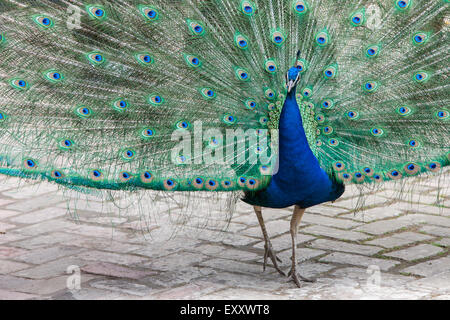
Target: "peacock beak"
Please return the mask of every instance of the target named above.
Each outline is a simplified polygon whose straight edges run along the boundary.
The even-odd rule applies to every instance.
[[[299,76],[298,74],[295,80],[289,79],[288,73],[287,75],[286,73],[286,77],[287,89],[288,93],[290,93],[292,89],[296,86],[299,80]]]

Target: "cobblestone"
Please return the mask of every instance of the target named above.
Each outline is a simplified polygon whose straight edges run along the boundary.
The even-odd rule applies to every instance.
[[[316,235],[330,237],[332,238],[352,241],[364,240],[370,238],[370,236],[359,232],[343,230],[338,229],[329,227],[319,226],[320,225],[309,226],[311,227],[302,228],[299,232],[304,233]]]
[[[365,245],[354,244],[346,242],[329,240],[325,239],[319,239],[311,243],[312,247],[323,249],[325,250],[340,251],[359,254],[368,255],[373,255],[384,249],[375,246]]]
[[[450,271],[450,257],[445,257],[420,263],[406,268],[400,271],[405,273],[409,273],[421,276],[427,277],[436,275],[441,273]]]
[[[318,278],[316,283],[306,283],[299,289],[287,278],[281,276],[273,269],[271,260],[263,273],[264,243],[258,223],[251,206],[238,201],[235,214],[230,218],[211,203],[210,210],[197,208],[194,215],[184,215],[179,205],[158,195],[143,196],[142,204],[149,203],[149,209],[130,208],[123,212],[110,202],[104,203],[94,195],[77,195],[71,192],[61,193],[55,185],[0,177],[0,299],[289,299],[448,299],[450,295],[450,205],[450,185],[447,177],[425,179],[419,178],[401,185],[387,183],[380,191],[364,190],[362,199],[357,187],[351,185],[340,200],[307,209],[299,230],[297,241],[298,273],[309,278]],[[281,268],[287,272],[291,264],[291,239],[288,227],[293,208],[279,209],[262,209],[274,250],[282,261]],[[70,279],[80,276],[81,288],[69,288]],[[181,199],[182,195],[174,193],[174,198]],[[437,198],[438,185],[442,187]],[[356,210],[357,204],[363,210]]]
[[[382,238],[378,238],[364,243],[368,244],[381,246],[385,248],[390,248],[399,247],[417,242],[422,241],[433,239],[433,236],[426,235],[418,233],[410,232],[401,232],[403,233],[392,234],[394,235]]]
[[[348,265],[348,264],[353,265],[367,267],[374,265],[378,266],[382,270],[388,270],[399,263],[398,261],[373,258],[360,255],[350,254],[346,253],[342,253],[336,252],[338,253],[333,253],[324,257],[319,260],[323,262],[339,263],[337,264]]]
[[[431,245],[427,244],[422,244],[408,248],[387,253],[383,254],[386,256],[397,258],[410,261],[421,259],[426,257],[430,257],[438,254],[444,251],[444,250],[436,246]]]

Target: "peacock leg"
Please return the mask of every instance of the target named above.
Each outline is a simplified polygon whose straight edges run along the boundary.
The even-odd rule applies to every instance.
[[[267,258],[270,257],[276,270],[282,275],[285,276],[285,274],[279,267],[277,261],[277,259],[280,263],[281,261],[276,255],[276,254],[273,249],[265,226],[262,214],[262,209],[258,206],[254,206],[254,210],[258,219],[264,237],[265,243],[264,264],[263,269],[265,272],[267,262]]]
[[[292,265],[291,269],[288,274],[288,276],[291,276],[296,285],[301,288],[300,279],[307,282],[313,282],[316,280],[309,279],[299,275],[296,271],[297,262],[296,257],[296,238],[298,231],[298,227],[305,211],[305,210],[296,205],[294,211],[293,215],[291,219],[290,227],[290,231],[292,240]]]

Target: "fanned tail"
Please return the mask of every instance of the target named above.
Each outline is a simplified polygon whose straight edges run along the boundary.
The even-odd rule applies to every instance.
[[[277,118],[285,97],[285,71],[295,64],[302,71],[298,97],[310,146],[325,170],[338,172],[338,179],[350,183],[374,182],[416,175],[422,172],[438,172],[449,163],[448,27],[449,13],[447,0],[401,1],[390,0],[368,1],[297,0],[131,1],[106,2],[52,1],[14,3],[4,2],[0,16],[0,140],[1,174],[46,178],[61,184],[114,189],[146,188],[164,190],[197,191],[260,190],[268,185],[274,160],[269,129],[277,126]],[[227,129],[238,137],[227,138]]]

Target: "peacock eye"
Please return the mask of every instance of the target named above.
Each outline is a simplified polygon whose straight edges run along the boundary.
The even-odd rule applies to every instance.
[[[96,5],[89,5],[86,7],[89,15],[89,16],[98,20],[102,21],[106,19],[106,12],[104,8],[100,6]]]
[[[256,6],[254,2],[249,0],[245,0],[241,2],[241,10],[244,15],[249,16],[249,17],[254,15],[256,10]]]
[[[191,20],[187,20],[188,26],[192,34],[196,36],[203,36],[205,33],[205,29],[203,25],[199,22]]]

